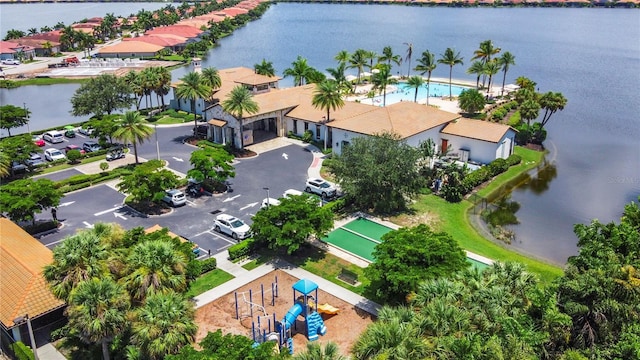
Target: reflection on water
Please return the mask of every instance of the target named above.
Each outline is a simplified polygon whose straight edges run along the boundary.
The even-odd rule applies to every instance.
[[[537,195],[540,195],[549,189],[549,185],[552,180],[556,178],[558,174],[557,167],[555,164],[548,163],[545,159],[536,170],[536,172],[533,177],[527,174],[527,180],[521,183],[521,187],[524,191],[525,189],[533,191],[532,192]]]

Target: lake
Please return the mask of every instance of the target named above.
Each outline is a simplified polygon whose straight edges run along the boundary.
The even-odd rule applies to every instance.
[[[439,57],[447,47],[453,47],[464,59],[464,66],[453,67],[453,78],[475,81],[475,76],[465,74],[474,52],[482,40],[491,39],[495,45],[516,55],[516,62],[507,75],[507,83],[521,75],[536,81],[540,92],[560,91],[568,100],[567,108],[553,116],[547,127],[549,135],[545,145],[549,152],[547,160],[552,166],[512,193],[512,200],[520,202],[521,208],[517,215],[521,223],[515,226],[516,240],[511,247],[561,265],[578,250],[572,225],[596,218],[604,222],[618,220],[625,204],[636,199],[640,193],[640,99],[637,88],[640,81],[640,15],[636,10],[614,9],[522,8],[429,8],[385,5],[273,4],[260,20],[248,24],[220,42],[220,46],[211,50],[202,65],[220,68],[240,66],[252,67],[264,58],[271,61],[279,75],[299,55],[308,59],[310,65],[322,71],[337,64],[333,58],[339,50],[353,51],[359,48],[380,52],[387,44],[404,57],[409,43],[413,45],[413,65],[421,52],[428,49]],[[25,104],[33,111],[32,129],[82,120],[70,116],[69,98],[77,85],[30,87],[0,91],[0,103]],[[449,67],[439,64],[432,76],[448,78]],[[186,67],[172,72],[175,80],[188,71]],[[407,61],[392,72],[407,74]],[[281,86],[291,86],[291,79],[284,79]]]

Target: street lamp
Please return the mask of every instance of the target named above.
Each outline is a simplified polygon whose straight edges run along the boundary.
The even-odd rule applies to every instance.
[[[158,139],[157,124],[154,124],[155,136],[156,144],[157,156],[157,160],[160,160],[159,145]]]
[[[327,149],[327,140],[328,132],[326,123],[330,120],[323,116],[324,132],[324,151],[328,150]]]
[[[27,121],[26,126],[27,124],[28,133],[31,134],[29,123],[29,116],[28,112],[26,108],[26,104],[27,103],[23,102],[23,107]]]
[[[39,360],[39,358],[37,352],[37,348],[30,318],[29,318],[28,314],[23,315],[25,316],[21,316],[17,318],[13,321],[15,325],[20,325],[26,321],[30,338],[31,346],[34,354],[34,358],[35,360]]]
[[[265,190],[267,195],[267,209],[270,205],[269,188],[270,187],[263,187],[263,190]]]

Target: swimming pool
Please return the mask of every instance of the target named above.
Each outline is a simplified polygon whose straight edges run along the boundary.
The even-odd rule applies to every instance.
[[[400,82],[394,86],[397,86],[397,91],[386,93],[386,103],[387,105],[403,101],[414,101],[415,89],[408,86],[406,82]],[[431,82],[429,86],[429,97],[438,97],[449,96],[449,84],[447,83]],[[378,105],[382,105],[383,95],[379,95],[372,98],[362,99],[361,103]],[[427,84],[426,83],[418,89],[417,101],[425,100],[427,96]],[[459,96],[462,91],[471,88],[457,85],[451,85],[451,94],[454,96]]]

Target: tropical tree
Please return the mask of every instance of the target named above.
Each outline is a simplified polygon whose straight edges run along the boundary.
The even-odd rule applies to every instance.
[[[42,178],[35,180],[29,178],[14,181],[4,184],[0,193],[0,213],[9,218],[14,222],[31,221],[35,226],[35,214],[40,213],[44,210],[58,206],[63,195],[52,180],[46,178]]]
[[[376,65],[377,72],[373,73],[372,80],[373,85],[372,90],[379,90],[383,95],[383,106],[386,106],[386,100],[387,86],[398,82],[397,79],[392,77],[390,66],[384,63]]]
[[[191,153],[190,163],[194,167],[187,172],[188,176],[198,181],[202,181],[211,180],[218,183],[223,183],[230,177],[235,177],[235,172],[232,163],[234,156],[221,147],[201,146],[200,149],[196,150]]]
[[[503,53],[501,57],[498,60],[499,63],[503,72],[503,79],[501,91],[501,96],[503,96],[507,73],[510,68],[510,66],[515,65],[515,56],[509,52],[508,51]]]
[[[0,149],[0,178],[8,177],[11,173],[11,159],[5,151]]]
[[[334,58],[340,64],[346,64],[349,60],[351,56],[347,50],[342,50],[338,52]]]
[[[447,48],[438,61],[438,63],[444,64],[450,67],[449,81],[450,97],[451,100],[452,96],[452,88],[451,90],[452,82],[452,70],[455,65],[463,65],[463,59],[458,51],[457,53],[451,48]]]
[[[420,282],[429,279],[448,276],[469,266],[466,260],[466,255],[455,240],[449,234],[442,232],[433,232],[425,223],[415,227],[396,230],[383,235],[381,243],[376,245],[373,255],[376,260],[365,269],[368,278],[372,280],[369,289],[381,299],[391,303],[403,303],[408,294],[417,290]]]
[[[491,56],[498,54],[502,49],[494,46],[491,40],[486,40],[481,42],[478,49],[474,51],[474,55],[472,58],[472,60],[480,59],[481,62],[486,65],[491,61]],[[483,77],[483,88],[485,85],[485,77]]]
[[[200,73],[196,72],[190,72],[180,79],[181,83],[177,86],[175,91],[178,98],[181,99],[189,100],[191,105],[191,111],[194,115],[194,135],[197,131],[197,123],[196,100],[201,98],[206,100],[210,97],[212,89],[204,83],[205,81]]]
[[[46,56],[50,56],[51,54],[51,50],[53,46],[51,42],[49,41],[44,41],[46,42],[42,43],[42,46],[44,50],[44,55]]]
[[[170,291],[175,291],[180,292],[186,290],[186,266],[188,261],[182,252],[176,250],[171,243],[161,240],[141,242],[133,246],[125,262],[128,268],[127,274],[124,279],[128,289],[133,299],[142,303],[149,295],[156,293],[166,293]]]
[[[520,107],[520,114],[522,119],[526,120],[528,129],[530,126],[530,122],[535,119],[539,116],[540,108],[540,104],[534,99],[526,99]]]
[[[435,60],[435,56],[427,50],[422,53],[421,57],[417,61],[418,65],[413,69],[421,73],[421,75],[427,74],[427,99],[426,104],[429,105],[429,92],[430,82],[432,71],[438,66]]]
[[[211,88],[212,92],[216,90],[221,87],[222,81],[220,77],[219,72],[215,67],[207,67],[202,70],[202,76],[204,84]]]
[[[368,61],[369,60],[368,68],[369,68],[371,72],[374,68],[374,60],[377,60],[378,58],[378,54],[374,51],[366,51],[365,53],[365,57]]]
[[[300,56],[298,56],[296,60],[291,63],[291,67],[284,70],[282,74],[286,77],[290,76],[294,78],[294,86],[302,86],[307,82],[313,68],[308,65],[307,59]]]
[[[130,195],[132,203],[137,204],[144,204],[148,202],[160,202],[165,193],[166,189],[175,188],[179,182],[177,177],[172,171],[165,169],[162,161],[153,159],[141,164],[135,167],[131,174],[122,176],[121,181],[116,185],[118,190]]]
[[[9,136],[11,136],[11,129],[20,127],[26,125],[29,121],[29,117],[30,111],[25,107],[20,107],[12,105],[2,105],[0,108],[0,128],[7,130]]]
[[[335,68],[327,68],[326,70],[336,83],[341,93],[349,93],[352,89],[350,82],[346,78],[346,73],[345,75],[346,67],[346,63],[342,62]]]
[[[344,101],[341,95],[339,86],[337,82],[332,80],[325,80],[324,82],[317,84],[312,97],[312,105],[316,108],[326,110],[325,127],[326,130],[326,123],[331,121],[330,114],[330,110],[336,111],[344,106]],[[324,150],[327,150],[327,135],[325,132],[324,141]]]
[[[366,211],[371,210],[380,213],[391,213],[406,208],[407,201],[419,192],[423,185],[423,179],[420,175],[416,163],[421,156],[418,150],[409,145],[396,134],[385,133],[375,136],[354,138],[348,147],[344,148],[341,155],[335,157],[333,171],[337,180],[349,201],[353,201],[356,208]]]
[[[33,35],[38,34],[38,32],[37,28],[29,28],[28,31],[28,35]]]
[[[424,79],[420,76],[416,75],[410,77],[407,82],[407,85],[415,90],[414,95],[414,102],[417,102],[417,97],[419,89],[424,83]]]
[[[556,92],[548,92],[541,95],[539,101],[540,106],[544,111],[543,118],[541,122],[542,129],[547,123],[552,115],[558,111],[563,110],[567,103],[567,99],[563,95],[562,93]]]
[[[135,72],[137,71],[130,70],[123,78],[126,83],[128,83],[132,93],[135,99],[136,110],[140,111],[140,106],[142,99],[145,95],[145,89],[143,86],[141,73]]]
[[[367,63],[367,57],[366,50],[362,49],[357,49],[350,57],[348,61],[349,63],[348,68],[352,68],[357,69],[358,72],[356,85],[361,83],[361,76]]]
[[[402,43],[407,46],[407,50],[405,60],[406,61],[408,62],[408,68],[407,77],[411,76],[410,75],[411,65],[411,60],[413,52],[413,45],[414,44],[405,42],[406,43]]]
[[[333,227],[333,214],[330,208],[326,206],[319,206],[319,199],[306,194],[298,196],[293,196],[282,198],[279,206],[272,206],[259,210],[254,217],[251,227],[254,241],[258,244],[266,245],[271,249],[284,251],[288,254],[294,254],[310,237],[323,238]]]
[[[169,355],[164,359],[169,360],[180,360],[213,359],[224,358],[229,360],[234,359],[273,360],[285,359],[289,356],[283,352],[279,354],[274,351],[274,343],[269,341],[257,344],[251,339],[243,335],[227,334],[223,335],[221,330],[219,329],[214,332],[209,332],[205,338],[199,344],[202,350],[198,351],[190,345],[183,346],[178,354],[174,355]]]
[[[109,277],[96,278],[81,282],[71,293],[67,314],[72,332],[85,342],[101,344],[103,357],[106,360],[110,359],[109,344],[115,336],[123,332],[128,326],[127,312],[130,306],[129,297],[124,288]]]
[[[476,89],[480,89],[480,85],[479,82],[481,77],[485,72],[485,64],[481,61],[478,60],[473,62],[466,72],[468,74],[475,74],[476,76]]]
[[[138,111],[127,111],[124,115],[120,123],[120,127],[113,133],[113,137],[127,143],[133,144],[135,159],[137,164],[139,163],[137,149],[137,145],[142,143],[146,140],[150,138],[154,131],[153,129],[143,124],[143,118]]]
[[[24,37],[26,36],[26,33],[24,31],[13,29],[9,29],[3,40],[6,41],[7,41]]]
[[[254,65],[254,70],[256,74],[258,74],[271,77],[275,76],[275,70],[272,62],[271,61],[267,61],[263,58],[261,63],[257,64]]]
[[[143,305],[134,312],[135,318],[132,324],[132,331],[131,342],[138,347],[141,358],[153,360],[163,359],[170,354],[177,354],[183,346],[190,344],[194,339],[198,328],[194,320],[194,312],[193,303],[185,298],[181,294],[171,291],[164,293],[153,294],[148,297]]]
[[[402,58],[399,54],[394,54],[391,46],[386,46],[383,48],[382,55],[377,59],[381,62],[386,62],[390,67],[392,62],[393,63],[399,66],[402,62]]]
[[[316,342],[309,342],[305,351],[294,355],[293,360],[347,360],[347,357],[340,354],[340,350],[338,346],[333,342],[329,342],[324,345],[324,347]]]
[[[494,59],[489,61],[485,64],[484,74],[485,73],[488,77],[487,90],[491,92],[492,80],[493,76],[499,72],[501,68],[500,64],[499,64],[498,60]]]
[[[99,117],[105,114],[110,114],[116,110],[121,109],[128,109],[136,100],[129,95],[133,92],[124,79],[111,74],[103,74],[84,83],[77,89],[71,99],[72,109],[71,114],[74,116],[83,116],[93,114]]]
[[[53,295],[60,299],[69,302],[72,291],[78,287],[82,282],[88,281],[93,278],[109,278],[109,270],[107,264],[107,260],[109,256],[109,248],[104,244],[96,233],[90,230],[84,230],[68,238],[53,249],[53,259],[52,263],[46,266],[43,271],[43,275],[49,286],[52,291]]]
[[[238,119],[240,136],[240,149],[244,149],[243,119],[243,114],[249,114],[249,115],[257,113],[259,109],[258,103],[254,100],[250,91],[241,85],[238,85],[230,92],[227,98],[222,103],[222,107],[224,111],[232,115]]]
[[[46,26],[41,27],[40,30],[41,33],[44,33],[52,31],[52,28],[48,26],[44,25]]]
[[[474,89],[468,89],[462,91],[458,99],[458,104],[461,109],[466,112],[470,114],[474,114],[483,109],[486,103],[485,98],[478,90]]]

